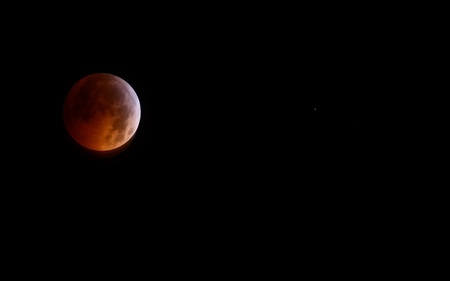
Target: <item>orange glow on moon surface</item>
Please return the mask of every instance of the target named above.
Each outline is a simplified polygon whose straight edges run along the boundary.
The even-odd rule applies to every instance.
[[[141,114],[141,110],[139,98],[133,88],[123,79],[115,75],[107,73],[95,73],[86,76],[77,81],[70,90],[65,99],[63,107],[63,114],[64,124],[71,137],[81,146],[91,152],[105,155],[116,152],[120,152],[127,147],[133,138],[139,125]]]

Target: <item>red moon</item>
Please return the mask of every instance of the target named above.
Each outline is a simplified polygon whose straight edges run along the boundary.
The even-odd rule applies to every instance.
[[[65,126],[68,132],[75,141],[84,148],[94,152],[113,152],[125,147],[133,138],[137,130],[140,121],[141,111],[139,98],[133,88],[123,79],[115,75],[107,73],[95,73],[86,76],[77,81],[70,90],[65,99],[63,107],[63,117]]]

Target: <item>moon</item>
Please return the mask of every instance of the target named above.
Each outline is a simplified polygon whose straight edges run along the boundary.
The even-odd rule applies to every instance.
[[[141,116],[141,110],[139,98],[133,88],[123,79],[113,74],[107,73],[95,73],[86,76],[77,81],[72,87],[66,96],[63,107],[63,118],[65,127],[72,138],[82,147],[92,152],[105,153],[117,151],[122,151],[130,142],[133,138],[138,128]]]

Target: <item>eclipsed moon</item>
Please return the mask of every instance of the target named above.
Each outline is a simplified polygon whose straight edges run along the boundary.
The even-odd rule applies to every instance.
[[[141,114],[141,110],[139,98],[133,88],[123,79],[115,75],[107,73],[95,73],[86,76],[77,81],[72,87],[66,96],[63,107],[63,115],[65,127],[70,135],[78,144],[87,149],[92,151],[102,152],[115,151],[129,143],[136,133],[140,120]]]

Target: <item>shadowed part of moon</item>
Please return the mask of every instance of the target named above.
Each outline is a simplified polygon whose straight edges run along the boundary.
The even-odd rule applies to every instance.
[[[89,75],[81,79],[72,87],[67,96],[64,103],[63,115],[66,128],[75,141],[84,147],[97,151],[105,151],[114,150],[131,140],[135,133],[139,124],[140,118],[140,105],[138,97],[132,87],[125,81],[119,77],[106,73],[99,73]]]

